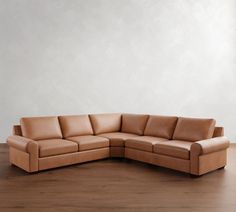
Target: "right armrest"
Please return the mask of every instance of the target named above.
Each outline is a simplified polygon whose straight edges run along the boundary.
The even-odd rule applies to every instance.
[[[34,140],[20,136],[14,135],[7,137],[7,141],[8,145],[22,151],[29,153],[31,153],[33,149],[38,148],[38,144]]]
[[[222,136],[223,137],[217,137],[209,139],[203,140],[196,142],[194,142],[191,146],[191,154],[196,155],[202,155],[210,153],[215,152],[226,149],[229,147],[229,141],[226,137]]]

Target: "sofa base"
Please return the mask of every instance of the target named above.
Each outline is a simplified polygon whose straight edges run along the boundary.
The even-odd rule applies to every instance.
[[[124,158],[125,152],[125,148],[123,147],[115,147],[111,146],[110,149],[110,157],[115,157]]]
[[[30,172],[30,157],[28,153],[24,152],[12,147],[10,147],[9,150],[9,157],[10,163],[28,172]]]
[[[127,148],[126,146],[125,151],[125,158],[127,158],[143,162],[155,165],[154,161],[154,159],[153,155],[155,154],[150,152],[138,150],[130,148]]]
[[[39,168],[37,171],[53,168],[80,163],[102,159],[111,157],[110,156],[110,152],[109,148],[103,148],[99,149],[80,152],[71,153],[67,154],[52,156],[51,157],[39,158],[38,161]],[[10,163],[28,172],[32,172],[30,169],[30,158],[28,153],[18,150],[12,147],[10,147],[9,151],[9,155]]]
[[[204,155],[191,159],[191,161],[167,156],[140,150],[130,148],[118,147],[107,147],[98,149],[85,151],[66,154],[42,158],[38,158],[38,169],[37,171],[64,166],[96,160],[112,157],[127,158],[139,161],[172,169],[191,174],[192,175],[199,176],[215,170],[220,169],[225,167],[227,162],[227,150],[223,150],[216,152]],[[9,147],[9,155],[10,163],[28,172],[35,172],[30,170],[30,155],[27,153],[17,149],[13,147]],[[194,164],[192,168],[190,164]]]
[[[39,170],[43,170],[53,168],[64,166],[91,161],[100,159],[109,158],[110,152],[109,153],[109,148],[102,148],[100,149],[92,150],[67,154],[52,156],[51,157],[39,158]]]
[[[191,174],[198,175],[202,175],[215,170],[226,167],[227,161],[227,150],[221,150],[221,151],[210,153],[211,154],[202,155],[194,159],[195,166],[192,167]]]
[[[190,160],[188,160],[177,158],[166,156],[167,155],[154,154],[154,164],[160,166],[168,168],[179,171],[187,173],[190,173]]]
[[[125,157],[131,159],[143,162],[168,168],[184,172],[189,173],[190,173],[190,160],[186,160],[172,157],[167,156],[154,153],[148,152],[143,151],[129,148],[126,148],[125,151]]]

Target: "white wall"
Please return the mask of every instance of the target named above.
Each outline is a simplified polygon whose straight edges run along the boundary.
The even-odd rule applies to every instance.
[[[18,123],[20,117],[26,116],[112,112],[123,112],[161,114],[200,117],[215,117],[219,125],[225,126],[226,134],[232,141],[236,141],[236,0],[69,0],[49,0],[45,1],[31,0],[0,0],[0,142],[5,142],[6,137],[10,134],[12,125]]]

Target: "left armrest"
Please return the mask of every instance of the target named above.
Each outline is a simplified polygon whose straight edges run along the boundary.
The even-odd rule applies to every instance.
[[[228,139],[226,137],[222,136],[223,137],[217,137],[209,139],[199,141],[195,142],[191,145],[191,154],[198,155],[202,155],[210,153],[215,152],[226,149],[228,148],[230,143]]]

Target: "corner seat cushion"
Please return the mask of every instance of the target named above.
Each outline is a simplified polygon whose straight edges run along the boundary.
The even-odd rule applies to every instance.
[[[144,130],[148,119],[149,115],[133,114],[123,114],[122,117],[122,123],[121,132],[135,134],[139,135],[143,135]]]
[[[178,117],[172,116],[162,116],[153,115],[149,116],[146,127],[144,133],[144,135],[151,136],[159,137],[169,139],[173,138],[172,137],[177,123]]]
[[[125,143],[125,147],[141,150],[151,152],[153,152],[153,145],[158,143],[167,142],[168,140],[169,139],[155,137],[147,136],[138,136],[140,137],[130,138],[132,139],[127,139]]]
[[[185,141],[179,140],[169,140],[169,141],[161,143],[158,143],[154,145],[154,152],[163,155],[165,155],[178,158],[189,160],[190,158],[190,150],[192,143],[192,142]]]
[[[120,131],[121,125],[121,114],[117,114],[113,113],[115,114],[93,114],[89,115],[90,117],[90,118],[94,132],[95,135],[105,133],[116,132]]]
[[[137,135],[135,134],[126,133],[118,132],[113,132],[115,133],[111,133],[99,134],[99,136],[107,138],[110,140],[110,146],[117,147],[123,147],[125,146],[125,142],[127,139],[137,137]]]
[[[57,139],[63,138],[62,137],[62,134],[59,123],[58,118],[59,117],[54,116],[50,116],[48,117],[33,117],[21,118],[20,122],[23,136],[34,140]]]
[[[38,141],[39,149],[39,156],[42,157],[52,156],[57,155],[76,152],[78,151],[78,145],[75,143],[74,142],[62,139],[50,139],[48,140],[42,140]]]
[[[214,132],[215,126],[215,120],[213,119],[190,118],[179,117],[178,120],[174,133],[173,138],[173,140],[183,140],[195,142],[201,140],[212,138]]]
[[[59,116],[59,120],[63,135],[64,138],[76,136],[85,135],[92,135],[93,133],[93,131],[91,123],[88,115],[72,115],[68,116]]]
[[[109,147],[109,139],[102,137],[89,135],[87,136],[82,136],[70,137],[66,139],[74,142],[77,143],[79,147],[78,148],[79,151],[82,151],[95,149]]]

